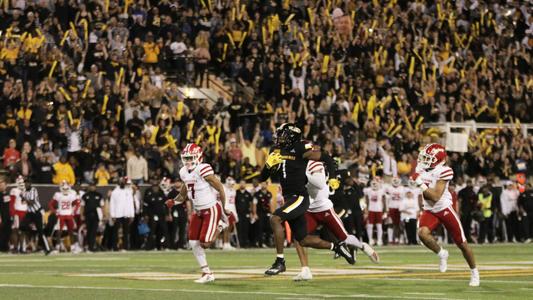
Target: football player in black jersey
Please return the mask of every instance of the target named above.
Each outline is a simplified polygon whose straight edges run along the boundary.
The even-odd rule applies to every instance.
[[[346,259],[348,263],[354,264],[355,260],[344,243],[332,243],[321,239],[317,236],[308,235],[305,214],[310,204],[306,186],[307,180],[306,171],[308,160],[323,161],[332,179],[328,182],[331,188],[336,190],[339,186],[339,182],[335,177],[335,161],[326,153],[314,150],[312,144],[301,140],[301,130],[295,125],[291,123],[285,123],[276,129],[275,145],[267,159],[266,164],[261,173],[261,180],[265,181],[272,175],[277,175],[281,184],[284,201],[284,205],[275,211],[270,220],[275,242],[277,254],[275,262],[264,274],[269,275],[276,275],[286,270],[284,256],[284,241],[283,222],[288,221],[294,237],[303,247],[309,247],[319,249],[329,249]]]

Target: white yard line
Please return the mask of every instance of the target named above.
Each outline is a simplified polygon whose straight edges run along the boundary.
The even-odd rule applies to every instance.
[[[409,295],[420,295],[437,296],[441,296],[446,294],[444,293],[434,293],[418,292],[405,292],[402,294]]]
[[[466,287],[469,280],[465,279],[449,279],[427,278],[388,278],[384,277],[382,278],[356,278],[356,280],[364,280],[393,281],[423,281],[425,282],[430,281],[453,282],[465,282]],[[481,286],[484,283],[495,283],[514,284],[518,284],[522,285],[525,284],[529,284],[533,285],[533,281],[526,281],[508,280],[510,281],[502,280],[498,280],[484,279],[481,276]]]
[[[460,298],[425,297],[401,296],[396,296],[392,297],[383,295],[357,294],[342,295],[330,294],[305,294],[291,293],[269,292],[237,291],[212,290],[180,289],[148,288],[109,287],[76,286],[56,285],[42,285],[20,284],[0,284],[0,287],[13,288],[24,288],[47,289],[71,289],[94,290],[134,291],[165,292],[203,293],[212,294],[231,294],[254,295],[294,296],[299,297],[303,296],[306,297],[335,298],[365,298],[388,299],[392,298],[399,299],[417,299],[440,300],[455,300]]]

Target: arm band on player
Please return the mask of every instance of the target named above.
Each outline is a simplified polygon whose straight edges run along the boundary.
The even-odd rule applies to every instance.
[[[329,178],[335,178],[336,176],[336,168],[334,159],[328,154],[324,152],[321,152],[320,161],[324,162],[325,163]]]
[[[428,186],[424,183],[419,186],[419,187],[422,191],[423,192],[428,189]]]

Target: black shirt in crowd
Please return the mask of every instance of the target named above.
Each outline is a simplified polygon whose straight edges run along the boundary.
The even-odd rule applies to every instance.
[[[257,201],[257,214],[266,214],[270,213],[270,203],[272,198],[272,194],[267,190],[260,189],[260,190],[255,193],[254,197]]]
[[[81,199],[83,204],[84,204],[84,214],[86,217],[91,216],[97,216],[97,208],[104,206],[103,205],[103,197],[99,192],[95,191],[89,191],[85,193],[84,194]]]
[[[245,215],[249,214],[251,209],[251,205],[253,201],[253,197],[245,188],[244,190],[238,189],[236,193],[235,204],[236,202],[236,207],[238,215]]]
[[[474,209],[477,204],[478,197],[471,186],[468,186],[464,188],[458,193],[458,198],[460,202],[460,207],[462,214],[468,214]]]
[[[518,203],[519,207],[521,207],[527,212],[529,217],[533,219],[533,189],[529,188],[531,189],[528,189],[520,195],[518,199]]]
[[[150,215],[166,215],[166,208],[165,201],[169,199],[165,195],[162,190],[157,190],[151,189],[146,190],[145,195],[144,193],[143,203],[146,213]]]
[[[344,189],[345,200],[348,208],[349,209],[353,212],[361,212],[360,202],[360,199],[364,197],[364,195],[361,187],[357,185],[353,185]]]

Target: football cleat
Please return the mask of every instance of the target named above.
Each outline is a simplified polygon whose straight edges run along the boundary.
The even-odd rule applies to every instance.
[[[379,263],[380,260],[379,257],[378,253],[368,244],[367,243],[363,243],[362,251],[363,249],[363,251],[369,258],[373,263]]]
[[[276,260],[272,266],[267,270],[265,271],[265,275],[274,276],[272,275],[277,275],[286,271],[285,261],[284,259],[276,258]]]
[[[334,246],[333,251],[340,256],[344,257],[347,262],[352,265],[355,264],[355,260],[350,251],[347,247],[344,241],[339,243],[336,243]]]
[[[302,269],[300,273],[299,273],[295,276],[293,278],[294,281],[304,281],[311,280],[313,276],[309,268],[310,267],[302,267]]]
[[[216,281],[215,280],[215,277],[213,273],[203,273],[201,277],[193,282],[203,284],[207,283]]]
[[[480,281],[479,272],[477,269],[473,269],[472,271],[471,269],[471,278],[469,284],[469,286],[474,287],[478,287],[480,285]]]
[[[443,273],[446,272],[447,268],[447,262],[449,255],[448,251],[443,249],[442,250],[442,254],[439,254],[440,261],[439,266],[439,271]]]
[[[232,244],[226,243],[228,244],[224,244],[222,248],[222,250],[228,251],[232,251],[237,249],[236,248],[232,246],[230,245]]]

